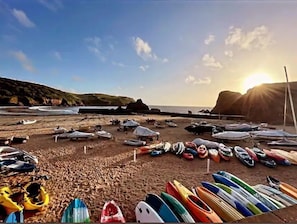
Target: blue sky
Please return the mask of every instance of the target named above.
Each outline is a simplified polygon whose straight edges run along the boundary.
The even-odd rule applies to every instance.
[[[296,28],[297,14],[297,2],[284,0],[224,1],[139,0],[0,0],[0,76],[42,84],[69,92],[82,93],[102,93],[127,96],[137,99],[141,98],[145,104],[154,105],[205,106],[214,107],[220,91],[229,90],[244,93],[248,87],[263,82],[285,82],[283,66],[287,66],[289,81],[297,81],[297,32]]]

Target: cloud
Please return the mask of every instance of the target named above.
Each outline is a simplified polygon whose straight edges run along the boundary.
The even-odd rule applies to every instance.
[[[215,40],[215,36],[213,35],[209,35],[204,41],[205,44],[208,45]]]
[[[229,57],[232,58],[233,56],[233,52],[229,50],[230,51],[225,51],[224,54]]]
[[[139,66],[139,67],[142,71],[146,71],[149,67],[148,65],[141,65],[143,66]]]
[[[209,55],[210,54],[206,54],[202,57],[202,61],[204,65],[204,66],[213,68],[220,69],[223,67],[219,61],[218,63],[214,57]]]
[[[225,44],[228,45],[233,46],[231,45],[237,46],[241,49],[249,50],[254,49],[263,49],[270,45],[272,42],[272,38],[270,33],[269,32],[267,27],[263,26],[255,27],[253,31],[248,32],[244,32],[242,29],[231,26],[229,29],[229,33],[227,38],[225,40]]]
[[[50,10],[54,12],[58,11],[58,10],[63,8],[63,6],[62,1],[58,0],[38,0],[39,3]]]
[[[11,13],[12,13],[13,16],[17,19],[20,24],[28,28],[32,28],[36,26],[35,25],[27,16],[22,10],[13,9]]]
[[[126,67],[126,65],[120,62],[116,62],[114,61],[111,63],[115,66],[122,67]]]
[[[167,58],[163,58],[162,61],[163,63],[167,63],[169,60]]]
[[[56,51],[55,51],[52,53],[55,58],[60,61],[62,60],[62,58],[60,52]]]
[[[71,77],[72,80],[76,82],[80,82],[83,81],[83,78],[79,76],[75,76],[75,75]]]
[[[22,67],[26,70],[30,72],[35,72],[36,70],[32,64],[31,62],[26,55],[26,54],[21,51],[11,51],[10,54],[21,63]]]
[[[101,59],[100,60],[104,62],[105,60],[106,62],[106,59],[103,54],[101,48],[102,47],[101,44],[101,40],[100,38],[95,36],[96,37],[91,37],[85,38],[84,42],[85,41],[87,45],[87,48],[89,51],[90,52],[97,56],[97,57]]]
[[[187,84],[197,85],[200,84],[209,84],[211,83],[211,79],[209,77],[205,77],[201,79],[202,78],[196,79],[194,76],[190,75],[186,77],[185,82]]]
[[[140,56],[143,60],[152,59],[157,59],[158,57],[153,53],[151,48],[149,44],[140,38],[138,37],[134,38],[133,37],[134,45],[135,49],[138,56]]]

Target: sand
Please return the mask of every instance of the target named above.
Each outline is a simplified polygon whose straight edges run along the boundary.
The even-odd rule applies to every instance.
[[[104,202],[112,199],[116,201],[121,208],[125,217],[128,222],[135,222],[134,210],[138,202],[144,199],[147,193],[154,193],[159,194],[164,191],[166,182],[176,179],[189,188],[200,185],[201,180],[213,182],[211,173],[222,170],[233,173],[251,185],[260,184],[266,184],[266,176],[270,175],[296,187],[296,166],[279,166],[274,169],[258,164],[253,168],[248,168],[243,165],[234,157],[228,162],[224,160],[220,163],[210,162],[210,173],[206,173],[207,160],[199,159],[188,161],[169,153],[158,157],[152,157],[148,155],[138,155],[135,163],[133,159],[134,147],[122,144],[126,139],[135,138],[131,131],[127,132],[117,132],[118,126],[111,125],[110,121],[113,117],[122,120],[127,118],[134,119],[143,125],[161,133],[160,140],[168,141],[172,143],[179,141],[192,141],[197,137],[212,139],[209,134],[197,136],[183,129],[194,119],[160,116],[144,116],[140,115],[118,116],[93,115],[32,116],[1,116],[0,125],[0,137],[22,136],[29,135],[29,139],[26,143],[12,146],[26,150],[37,156],[39,160],[40,175],[48,175],[51,179],[43,182],[45,188],[50,195],[50,203],[44,212],[25,212],[25,222],[59,222],[66,207],[71,200],[77,197],[82,199],[88,206],[92,222],[98,222]],[[53,136],[53,129],[59,125],[67,129],[99,125],[105,130],[112,133],[114,138],[110,140],[99,139],[72,141],[66,139],[55,142]],[[157,129],[151,124],[147,125],[145,121],[148,117],[158,120],[173,119],[179,126],[175,128],[167,127],[163,129]],[[1,185],[29,181],[29,176],[21,175],[16,177],[1,177]],[[37,123],[29,125],[15,125],[20,119],[36,119]],[[253,141],[226,143],[228,145],[253,146]],[[234,121],[212,120],[206,120],[217,125],[227,123],[234,123]],[[293,133],[293,126],[286,130]],[[86,155],[83,151],[86,146]]]

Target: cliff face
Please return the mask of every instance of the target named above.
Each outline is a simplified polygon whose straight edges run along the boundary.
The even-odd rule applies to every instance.
[[[260,86],[255,87],[249,90],[246,94],[242,95],[243,94],[228,91],[224,91],[220,93],[215,106],[210,113],[220,114],[233,115],[242,115],[246,117],[247,121],[260,122],[265,122],[273,124],[282,124],[284,117],[285,89],[287,85],[286,83],[274,83],[272,84],[264,84]],[[290,82],[290,87],[292,95],[293,103],[296,112],[297,106],[297,82]],[[289,95],[287,95],[287,114],[286,118],[287,120],[287,124],[293,124],[293,121],[290,103],[289,99]]]
[[[0,78],[0,106],[18,105],[27,106],[41,105],[60,106],[82,106],[80,105],[89,106],[124,106],[131,102],[135,102],[135,100],[131,98],[122,96],[115,96],[104,94],[77,94],[65,92],[52,88],[43,85],[4,78]]]

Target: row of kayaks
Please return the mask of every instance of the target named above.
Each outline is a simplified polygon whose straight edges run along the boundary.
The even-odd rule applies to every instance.
[[[216,183],[212,183],[203,181],[200,186],[189,189],[176,180],[170,181],[166,183],[166,192],[162,192],[160,195],[154,194],[147,194],[144,200],[139,202],[135,209],[136,221],[141,223],[184,222],[190,223],[197,222],[210,222],[214,223],[231,222],[267,212],[280,209],[292,205],[297,204],[297,189],[290,185],[280,182],[272,177],[267,176],[268,185],[259,184],[255,186],[251,186],[239,178],[232,174],[224,171],[220,171],[212,175]]]
[[[154,193],[148,193],[143,200],[139,201],[135,208],[135,214],[136,222],[145,223],[160,223],[169,222],[173,223],[182,222],[188,223],[201,222],[209,222],[214,223],[231,222],[251,216],[258,215],[297,204],[297,189],[291,185],[280,181],[270,176],[267,176],[267,185],[259,184],[252,186],[247,183],[238,177],[226,171],[219,171],[212,174],[215,183],[202,181],[200,186],[195,186],[191,190],[177,180],[170,181],[166,183],[165,191],[158,195]],[[74,198],[65,209],[62,215],[60,222],[76,223],[91,222],[89,212],[86,204],[80,198]],[[100,215],[96,221],[103,223],[122,222],[127,222],[120,207],[113,199],[105,203]],[[16,211],[10,210],[9,216],[7,217],[6,222],[23,222],[23,214],[21,209]]]

